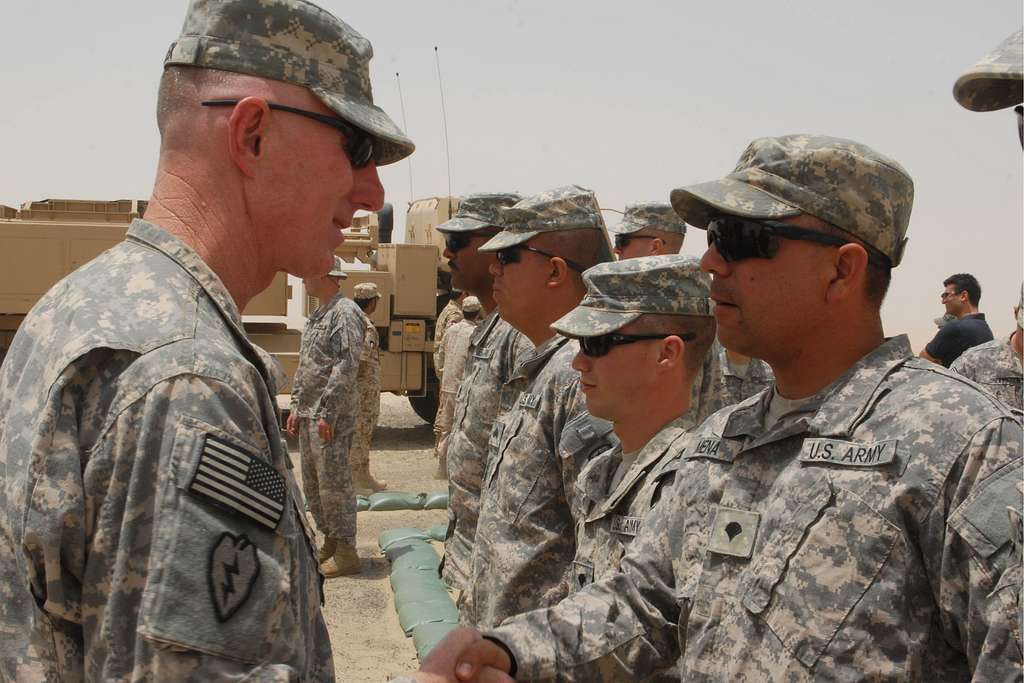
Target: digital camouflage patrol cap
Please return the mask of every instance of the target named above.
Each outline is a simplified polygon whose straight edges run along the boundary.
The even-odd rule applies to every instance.
[[[342,279],[347,279],[348,275],[344,269],[345,263],[338,255],[334,255],[333,260],[333,269],[326,274],[329,276],[334,277],[338,277]]]
[[[809,214],[860,239],[883,254],[896,266],[902,260],[914,193],[913,180],[900,164],[864,145],[850,140],[818,135],[790,135],[754,140],[741,156],[733,172],[722,179],[672,190],[671,204],[687,223],[704,230],[715,215],[726,214],[758,219],[775,219]]]
[[[631,234],[645,229],[686,235],[686,224],[669,204],[652,202],[627,204],[622,221],[612,228],[612,232],[619,234]]]
[[[1017,30],[995,49],[960,76],[954,85],[953,92],[955,99],[964,107],[970,110],[979,112],[992,111],[1020,104],[1024,101],[1024,30]]]
[[[398,161],[414,152],[414,144],[384,112],[373,103],[369,73],[369,63],[373,53],[371,44],[351,27],[320,7],[303,0],[191,0],[181,34],[168,50],[164,65],[193,66],[241,73],[305,86],[337,115],[374,137],[373,159],[379,167]]]
[[[480,311],[482,307],[481,303],[477,297],[471,295],[466,297],[461,304],[461,310],[466,313],[470,313]]]
[[[616,331],[646,314],[673,315],[712,316],[709,276],[701,271],[698,260],[680,255],[664,255],[621,260],[599,264],[585,271],[583,277],[587,290],[585,297],[577,307],[551,325],[554,330],[566,336],[575,338],[597,336]]]
[[[521,200],[514,205],[500,210],[500,216],[502,231],[480,247],[478,251],[496,251],[525,242],[542,233],[584,229],[598,229],[605,235],[605,226],[596,197],[592,191],[575,185],[569,185],[536,194]]]
[[[353,293],[353,300],[366,300],[380,298],[379,292],[375,283],[369,282],[366,282],[355,285]]]
[[[441,232],[469,232],[492,226],[500,227],[500,208],[512,206],[523,198],[519,193],[480,193],[468,195],[460,200],[458,211],[453,218],[439,225],[436,229]]]

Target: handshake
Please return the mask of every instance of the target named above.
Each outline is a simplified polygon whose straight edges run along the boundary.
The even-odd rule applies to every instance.
[[[509,673],[512,668],[513,663],[507,651],[501,646],[490,640],[484,639],[479,632],[471,628],[459,627],[450,632],[430,653],[424,661],[419,671],[408,678],[398,679],[392,683],[407,683],[411,681],[418,683],[511,683],[515,681]]]

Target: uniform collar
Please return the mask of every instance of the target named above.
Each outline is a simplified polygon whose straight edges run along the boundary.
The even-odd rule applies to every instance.
[[[562,335],[556,334],[539,346],[524,353],[519,361],[511,379],[528,378],[533,377],[555,353],[570,340]]]

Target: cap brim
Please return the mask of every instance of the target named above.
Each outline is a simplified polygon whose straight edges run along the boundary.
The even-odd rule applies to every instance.
[[[436,230],[449,233],[468,232],[479,230],[484,228],[491,227],[491,224],[469,217],[455,217],[437,226]]]
[[[327,274],[327,276],[332,277],[337,277],[343,279],[347,279],[348,277],[347,273],[340,271],[332,271]]]
[[[1020,104],[1024,98],[1024,84],[1020,73],[990,72],[976,70],[964,74],[954,83],[953,94],[959,104],[969,110],[979,112],[995,111]]]
[[[527,242],[530,239],[540,234],[540,231],[526,231],[522,232],[502,231],[493,237],[483,245],[478,248],[478,251],[487,252],[491,252],[496,251]]]
[[[644,226],[635,224],[631,222],[623,221],[610,228],[610,234],[631,234],[644,229]]]
[[[574,338],[598,336],[616,331],[636,320],[643,314],[638,312],[632,312],[612,311],[596,309],[584,306],[579,306],[551,324],[551,328],[565,336]]]
[[[740,181],[728,178],[676,189],[671,192],[671,205],[685,222],[698,228],[705,229],[713,216],[719,214],[728,214],[751,218],[771,219],[795,216],[805,212],[800,209],[778,199],[764,191]]]
[[[374,105],[347,99],[338,94],[320,87],[310,88],[325,105],[341,117],[374,137],[374,161],[377,166],[382,166],[397,162],[412,154],[415,149],[415,145],[384,111]]]

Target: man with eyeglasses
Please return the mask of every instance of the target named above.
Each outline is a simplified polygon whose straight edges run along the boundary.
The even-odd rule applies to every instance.
[[[947,314],[953,316],[953,320],[939,328],[935,336],[920,353],[920,357],[948,367],[967,349],[993,340],[993,335],[983,313],[978,310],[981,294],[981,286],[973,275],[965,273],[959,273],[950,276],[943,281],[944,290],[940,295],[940,300],[943,304]]]
[[[456,216],[437,227],[447,240],[444,255],[449,261],[453,286],[478,297],[484,314],[470,339],[462,380],[456,395],[446,453],[449,488],[448,523],[441,570],[443,580],[452,588],[465,589],[478,521],[480,492],[491,427],[498,416],[501,392],[513,369],[517,358],[533,346],[528,339],[502,319],[494,298],[491,266],[497,262],[493,253],[478,249],[500,231],[500,209],[511,206],[523,198],[517,193],[482,193],[462,197]]]
[[[503,319],[527,337],[535,348],[522,354],[502,390],[496,419],[491,426],[470,575],[460,600],[460,619],[470,625],[493,626],[510,616],[540,606],[552,604],[568,593],[568,575],[574,553],[574,484],[581,468],[593,451],[610,446],[608,431],[587,415],[577,372],[570,367],[579,345],[551,330],[551,324],[577,306],[585,293],[581,272],[611,258],[604,225],[594,193],[578,186],[567,186],[534,195],[500,211],[501,231],[478,249],[495,254],[493,293]]]
[[[511,618],[468,647],[457,670],[459,680],[471,680],[477,656],[513,672],[517,680],[638,680],[678,659],[682,680],[1012,680],[1021,673],[1019,599],[1022,564],[1006,508],[1020,514],[1021,419],[971,383],[913,355],[906,336],[884,337],[879,312],[892,268],[902,260],[913,195],[912,180],[898,163],[857,142],[824,136],[793,135],[754,140],[726,178],[672,191],[672,204],[688,224],[707,230],[709,245],[701,266],[713,276],[711,291],[719,337],[725,345],[765,359],[775,371],[775,387],[710,417],[689,435],[672,488],[648,516],[616,572],[554,606]]]
[[[124,241],[55,285],[25,319],[0,375],[0,491],[0,633],[0,678],[7,680],[334,680],[331,646],[320,607],[322,579],[279,423],[274,374],[242,330],[240,311],[282,270],[306,279],[325,275],[355,210],[379,210],[384,196],[376,168],[409,155],[414,145],[372,101],[368,67],[372,52],[369,42],[330,13],[302,0],[193,0],[180,35],[167,53],[156,113],[162,142],[154,189],[143,219],[133,222]]]

